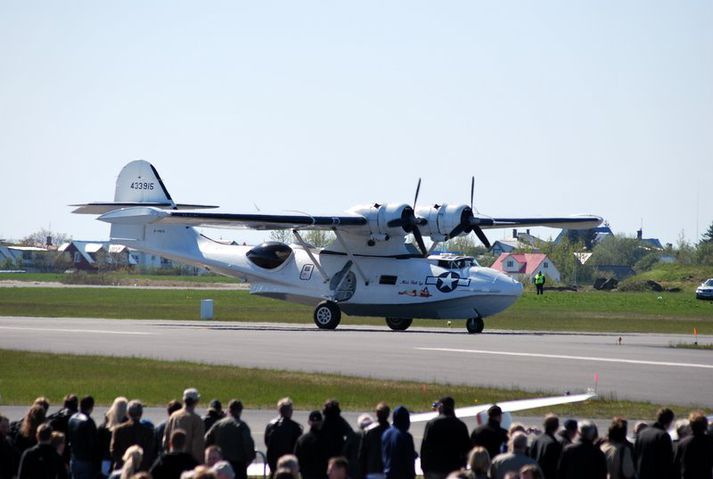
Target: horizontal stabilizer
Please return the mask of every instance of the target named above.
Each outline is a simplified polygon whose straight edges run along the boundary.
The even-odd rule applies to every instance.
[[[80,214],[103,214],[117,209],[137,207],[152,207],[164,209],[179,210],[213,209],[219,207],[214,205],[175,204],[166,202],[159,203],[143,202],[94,202],[83,204],[73,204],[68,206],[78,207],[71,213]]]

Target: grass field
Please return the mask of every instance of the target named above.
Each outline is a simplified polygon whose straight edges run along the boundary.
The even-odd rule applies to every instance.
[[[217,320],[304,323],[312,323],[312,311],[309,307],[253,296],[245,291],[193,290],[122,288],[71,288],[16,287],[0,289],[0,315],[64,317],[94,317],[144,319],[168,319],[189,320],[198,319],[200,299],[209,298],[215,300],[215,315]],[[590,291],[586,292],[551,292],[542,296],[526,293],[513,307],[498,315],[486,319],[486,329],[555,330],[610,332],[648,332],[689,334],[696,328],[700,334],[713,334],[713,301],[701,301],[686,293],[631,293]],[[343,324],[385,324],[381,318],[344,317]],[[415,320],[414,325],[447,326],[443,321]],[[454,327],[462,326],[461,322],[454,322]]]
[[[162,406],[172,399],[177,398],[186,387],[197,387],[204,398],[220,398],[225,402],[232,398],[240,398],[247,408],[274,408],[277,399],[289,395],[299,409],[319,409],[326,398],[338,398],[344,410],[363,411],[372,410],[376,402],[383,400],[392,405],[404,404],[413,411],[428,411],[434,399],[448,394],[454,397],[459,406],[465,406],[532,397],[539,394],[524,391],[401,381],[390,381],[334,375],[240,368],[183,362],[173,362],[144,359],[23,352],[0,349],[0,390],[3,394],[0,404],[29,404],[40,395],[48,397],[52,404],[59,404],[66,393],[92,394],[99,404],[108,405],[117,395],[140,399],[149,405]],[[603,398],[584,403],[546,408],[565,416],[608,418],[618,414],[633,418],[652,418],[660,405]],[[691,407],[669,405],[679,414],[687,413]],[[547,411],[531,410],[528,414],[540,415]]]

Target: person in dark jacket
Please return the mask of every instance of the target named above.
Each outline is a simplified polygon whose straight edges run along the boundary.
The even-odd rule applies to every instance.
[[[673,477],[673,450],[671,438],[667,432],[674,419],[674,414],[669,408],[661,408],[657,414],[657,421],[651,426],[642,430],[637,438],[635,445],[636,467],[639,479],[648,479],[669,478]]]
[[[323,422],[321,428],[321,433],[324,440],[323,445],[326,458],[342,456],[344,453],[344,446],[354,433],[353,429],[349,424],[341,415],[341,409],[338,401],[334,399],[330,399],[325,402],[322,410],[323,418]]]
[[[695,411],[690,414],[689,419],[689,423],[691,431],[691,435],[681,440],[678,444],[674,458],[674,466],[676,477],[683,479],[710,479],[713,475],[713,437],[705,433],[708,426],[706,416],[700,411]]]
[[[11,479],[16,475],[19,463],[20,455],[19,453],[12,443],[9,436],[10,427],[10,423],[7,417],[0,415],[0,479]]]
[[[54,432],[62,432],[66,437],[68,424],[70,417],[79,411],[79,398],[74,394],[70,393],[64,397],[63,408],[51,415],[47,417],[47,419]],[[71,448],[66,444],[62,456],[66,464],[69,464],[71,453]]]
[[[18,479],[66,479],[68,475],[61,456],[57,452],[55,448],[51,445],[52,429],[48,424],[43,424],[38,427],[36,435],[37,445],[25,451],[22,456],[18,472]]]
[[[326,475],[327,462],[328,460],[324,452],[323,443],[323,438],[321,433],[322,415],[319,411],[313,411],[309,414],[308,421],[310,430],[299,438],[296,443],[294,453],[299,462],[301,475],[303,479],[324,479]]]
[[[580,435],[578,441],[564,448],[560,461],[558,465],[557,474],[557,479],[607,479],[607,464],[605,454],[594,444],[598,436],[598,432],[595,424],[589,421],[582,421],[580,424]]]
[[[70,471],[73,479],[94,479],[99,471],[99,459],[97,447],[97,428],[95,422],[91,417],[94,407],[94,400],[92,396],[86,396],[81,399],[80,404],[80,411],[72,416],[68,422],[67,435],[67,439],[71,448]]]
[[[371,474],[383,474],[384,467],[382,456],[382,444],[381,439],[383,434],[390,426],[389,422],[390,408],[386,403],[380,401],[375,410],[377,422],[371,424],[365,431],[359,446],[358,459],[361,467],[361,471],[364,476]]]
[[[264,439],[266,447],[266,458],[271,471],[271,478],[276,470],[276,465],[279,458],[284,455],[293,453],[298,439],[303,434],[303,429],[301,425],[291,419],[293,414],[293,402],[288,398],[283,398],[278,401],[277,406],[279,416],[268,423],[265,430]]]
[[[128,411],[129,421],[115,427],[112,434],[110,449],[110,453],[113,460],[115,469],[120,469],[123,465],[123,455],[130,446],[137,445],[141,447],[142,451],[142,460],[138,470],[141,471],[147,471],[153,463],[156,457],[154,447],[155,444],[153,430],[148,426],[142,423],[141,420],[143,413],[143,406],[141,402],[137,400],[133,400],[128,403],[127,413]]]
[[[415,461],[418,456],[416,453],[412,436],[408,431],[410,427],[410,413],[405,407],[399,406],[394,410],[393,417],[393,425],[383,433],[381,440],[382,444],[382,459],[384,467],[384,474],[386,479],[415,479]]]
[[[234,470],[236,479],[247,479],[247,466],[255,459],[255,446],[248,424],[241,420],[241,415],[243,408],[242,402],[234,399],[228,405],[228,416],[215,423],[205,436],[205,446],[217,445],[221,450],[224,459],[230,463]]]
[[[175,429],[172,433],[169,439],[169,447],[170,451],[158,458],[150,469],[150,473],[153,479],[180,479],[181,472],[192,470],[199,464],[191,453],[186,452],[186,446],[187,436],[184,430],[180,429]]]
[[[556,437],[558,441],[559,441],[563,448],[568,445],[573,444],[577,436],[578,426],[578,422],[574,419],[566,419],[563,425],[563,429],[557,432]]]
[[[444,479],[449,473],[465,467],[470,446],[467,425],[455,416],[455,403],[452,397],[444,397],[438,403],[438,416],[427,423],[425,427],[421,448],[421,465],[426,479]]]
[[[225,413],[222,409],[222,403],[217,399],[213,399],[209,404],[209,408],[206,415],[202,419],[204,423],[204,429],[206,432],[218,421],[226,417]]]
[[[502,415],[502,410],[498,405],[493,405],[488,410],[488,422],[474,429],[470,437],[471,447],[480,446],[486,448],[492,459],[502,452],[504,444],[508,443],[508,434],[506,430],[501,427]]]
[[[555,479],[557,467],[562,451],[562,446],[555,436],[556,433],[559,428],[559,418],[553,414],[548,414],[545,418],[543,425],[545,431],[533,441],[530,447],[530,457],[536,460],[541,469],[545,479]]]

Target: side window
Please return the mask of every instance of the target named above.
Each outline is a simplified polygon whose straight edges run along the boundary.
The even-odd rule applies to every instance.
[[[397,276],[393,275],[382,275],[379,280],[379,284],[390,285],[395,285],[397,282]]]
[[[548,268],[548,262],[544,262],[544,268]]]
[[[75,264],[81,262],[81,256],[79,252],[75,252],[74,254],[74,258],[73,260]]]
[[[506,264],[506,265],[508,268],[512,268],[514,263],[513,262],[512,260],[508,260]]]

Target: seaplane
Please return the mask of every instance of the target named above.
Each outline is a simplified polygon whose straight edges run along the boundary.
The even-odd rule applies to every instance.
[[[252,294],[314,306],[313,320],[320,329],[335,329],[340,323],[342,314],[385,318],[388,328],[402,332],[410,327],[414,318],[442,320],[464,320],[468,333],[481,333],[484,328],[484,319],[508,308],[523,294],[522,284],[503,273],[479,265],[473,256],[434,254],[436,246],[452,238],[474,233],[487,248],[491,246],[483,230],[540,226],[571,229],[589,229],[600,225],[602,218],[592,215],[540,218],[500,218],[481,215],[473,207],[474,179],[471,183],[471,204],[439,204],[417,207],[420,179],[413,203],[375,203],[357,206],[340,215],[324,216],[304,214],[225,213],[210,211],[218,206],[175,203],[154,166],[146,161],[137,159],[124,166],[116,181],[114,201],[75,204],[73,213],[98,215],[97,219],[110,224],[110,242],[225,275],[239,278],[249,283]],[[203,235],[196,227],[292,231],[292,244],[270,241],[254,246],[226,244]],[[335,239],[325,247],[318,249],[304,240],[303,232],[312,230],[332,231]],[[425,237],[430,237],[432,245],[426,248]],[[414,243],[405,241],[411,235]]]

